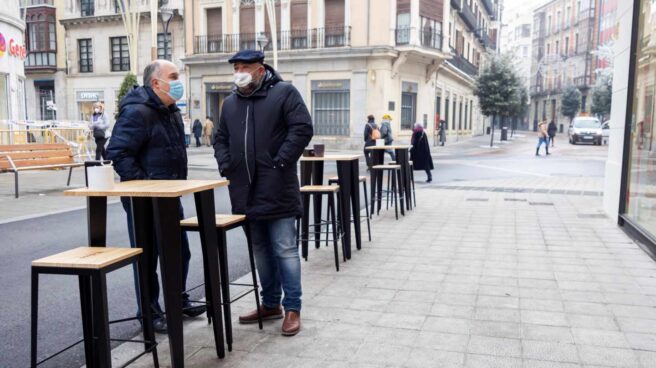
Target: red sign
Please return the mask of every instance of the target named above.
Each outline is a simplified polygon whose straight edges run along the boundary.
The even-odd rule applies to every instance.
[[[0,32],[0,57],[3,57],[8,50],[9,55],[20,58],[21,60],[25,59],[27,52],[25,45],[18,44],[12,37],[9,41],[9,46],[7,49],[7,43],[4,35]]]

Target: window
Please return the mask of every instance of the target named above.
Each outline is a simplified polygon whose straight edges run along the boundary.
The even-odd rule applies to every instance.
[[[170,32],[165,35],[164,33],[158,33],[157,38],[157,53],[158,59],[168,60],[172,60],[172,41],[171,34]],[[165,47],[166,44],[166,49]]]
[[[465,107],[464,120],[464,124],[465,130],[470,129],[471,129],[471,126],[468,125],[468,104],[465,100]]]
[[[452,109],[453,107],[452,114],[452,129],[455,130],[456,130],[456,119],[457,97],[456,95],[453,95],[453,104]]]
[[[396,44],[408,44],[410,39],[410,13],[402,13],[397,15],[397,23]]]
[[[123,37],[110,37],[111,53],[111,71],[128,71],[130,68],[129,50],[128,46],[127,37],[123,36]]]
[[[463,106],[462,99],[459,103],[459,111],[458,126],[458,130],[462,130],[463,118]]]
[[[447,129],[448,129],[449,115],[449,108],[450,104],[449,97],[449,93],[447,93],[445,100],[445,110],[443,120],[445,120]]]
[[[80,2],[81,16],[85,17],[86,16],[93,16],[94,14],[94,0],[80,0]]]
[[[569,37],[566,37],[565,40],[565,44],[563,52],[565,56],[569,56]]]
[[[28,55],[25,64],[26,67],[31,67],[56,66],[56,49],[57,51],[55,24],[54,9],[47,9],[39,12],[35,12],[30,8],[26,17],[27,27],[27,47]]]
[[[314,133],[317,135],[350,136],[350,80],[326,80],[324,81],[312,81],[312,111],[314,126]]]
[[[417,92],[418,86],[416,83],[404,82],[402,84],[401,107],[401,129],[405,129],[409,130],[412,129],[416,121],[417,107]]]
[[[79,39],[78,42],[79,64],[79,73],[93,72],[93,60],[92,39]]]

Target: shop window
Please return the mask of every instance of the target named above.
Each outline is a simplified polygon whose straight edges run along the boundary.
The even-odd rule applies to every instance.
[[[417,113],[417,92],[418,86],[416,83],[404,82],[402,84],[401,107],[401,129],[412,129],[416,121]]]
[[[350,80],[331,80],[329,81],[312,81],[312,111],[315,135],[350,136]]]
[[[126,71],[130,70],[129,50],[128,46],[127,37],[110,37],[111,53],[111,71]]]

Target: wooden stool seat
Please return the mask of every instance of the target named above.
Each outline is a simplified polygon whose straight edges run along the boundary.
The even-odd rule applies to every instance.
[[[305,185],[300,188],[301,193],[334,193],[339,191],[339,186],[337,185]]]
[[[221,214],[216,214],[215,218],[217,228],[224,228],[229,227],[233,225],[238,224],[246,220],[246,215]],[[183,228],[198,228],[199,226],[197,217],[193,217],[182,220],[179,225]]]
[[[95,247],[80,247],[32,261],[32,266],[37,267],[67,268],[82,269],[102,269],[138,255],[144,251],[140,248]]]
[[[387,164],[385,165],[376,165],[372,167],[372,169],[377,170],[394,170],[401,169],[401,166],[396,164]]]
[[[338,181],[338,176],[333,176],[329,178],[329,183]],[[367,178],[366,176],[359,176],[359,182],[366,182]]]

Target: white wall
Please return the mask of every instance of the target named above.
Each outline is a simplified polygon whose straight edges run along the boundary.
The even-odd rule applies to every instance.
[[[604,209],[611,218],[617,217],[619,210],[621,175],[623,154],[625,125],[631,123],[625,121],[627,108],[627,99],[629,75],[629,67],[633,5],[634,1],[618,1],[617,18],[619,26],[618,40],[614,43],[614,71],[609,140],[609,149],[606,167],[603,203]]]

